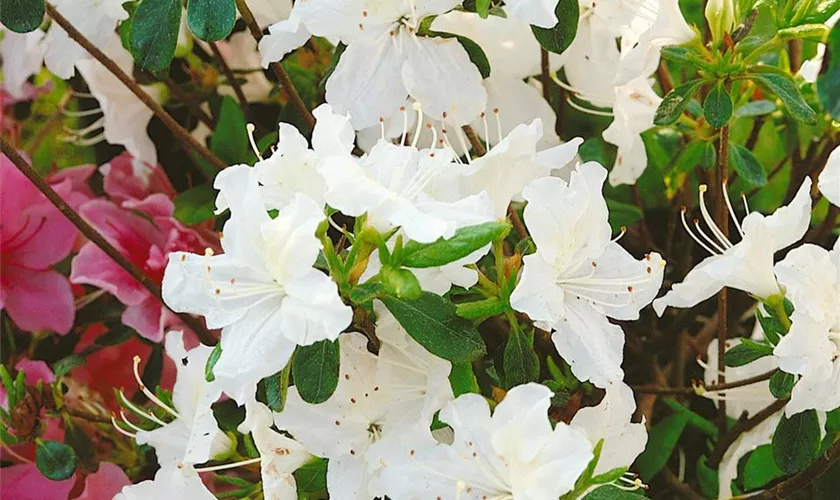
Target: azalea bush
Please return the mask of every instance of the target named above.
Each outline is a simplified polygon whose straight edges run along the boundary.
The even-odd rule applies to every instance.
[[[2,151],[0,158],[0,493],[4,499],[135,499],[398,500],[836,499],[840,481],[840,34],[838,0],[111,0],[0,0]]]

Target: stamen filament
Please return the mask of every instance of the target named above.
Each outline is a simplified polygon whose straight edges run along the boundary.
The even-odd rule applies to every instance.
[[[162,426],[168,425],[159,419],[151,413],[144,411],[129,401],[125,396],[121,389],[118,394],[122,400],[122,403],[136,414],[141,417],[145,418],[154,422]]]
[[[720,253],[723,253],[725,250],[715,243],[701,228],[698,219],[694,219],[694,224],[697,231],[704,240],[705,240],[714,248]]]
[[[728,210],[735,225],[738,231],[743,238],[744,232],[734,211],[729,195],[726,181],[722,181],[722,191]]]
[[[709,227],[712,233],[720,242],[724,248],[731,248],[733,245],[726,237],[714,221],[709,212],[705,202],[705,194],[708,188],[705,184],[704,184],[699,187],[700,204],[701,213],[703,216],[704,220]]]
[[[252,123],[248,123],[246,126],[247,131],[250,144],[254,152],[259,160],[262,161],[264,160],[259,149],[258,148],[254,137],[255,127]]]
[[[713,256],[717,253],[710,248],[691,231],[686,220],[685,214],[687,209],[684,206],[681,211],[681,220],[684,227],[686,231],[692,239]]]
[[[179,413],[167,405],[149,390],[142,381],[139,372],[139,366],[141,359],[139,356],[134,356],[133,361],[133,370],[135,378],[141,390],[146,396],[150,400],[166,411],[173,415],[175,418],[179,418]]]
[[[256,458],[232,463],[198,468],[194,468],[195,472],[210,472],[222,470],[226,470],[261,462],[263,458],[260,457]]]
[[[130,432],[125,430],[119,425],[118,424],[113,414],[110,417],[111,422],[114,428],[119,432],[124,435],[133,439],[136,439],[136,434],[134,434]]]

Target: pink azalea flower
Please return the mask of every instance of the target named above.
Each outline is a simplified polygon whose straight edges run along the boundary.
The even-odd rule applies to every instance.
[[[35,464],[19,464],[2,468],[2,487],[0,491],[3,500],[51,500],[66,499],[73,487],[76,479],[76,475],[63,481],[53,481],[42,475]]]
[[[110,499],[120,492],[123,487],[132,483],[123,470],[115,464],[108,462],[101,462],[96,473],[88,475],[85,479],[85,487],[81,495],[76,498],[76,500],[99,500]]]
[[[50,330],[63,335],[69,332],[73,324],[74,312],[73,297],[68,279],[52,269],[53,265],[61,261],[71,253],[77,232],[75,228],[17,169],[5,155],[0,155],[0,211],[2,215],[0,226],[0,309],[5,308],[11,318],[20,329],[27,331]],[[65,179],[52,186],[60,195],[68,199],[73,191],[71,179]]]
[[[170,199],[174,198],[176,192],[163,170],[157,165],[150,165],[134,158],[128,152],[124,152],[99,168],[100,172],[103,176],[103,188],[113,201],[121,205],[128,201],[140,201],[152,194],[159,193]]]
[[[139,201],[127,200],[124,209],[102,199],[91,200],[80,207],[80,212],[108,241],[156,282],[161,283],[170,252],[179,250],[202,252],[208,245],[196,232],[184,226],[172,218],[173,206],[171,201],[163,194],[156,194]],[[180,322],[178,318],[94,244],[88,242],[73,260],[70,280],[74,283],[93,285],[111,293],[127,307],[121,318],[124,324],[133,328],[142,336],[154,342],[162,341],[164,330]],[[147,219],[126,209],[131,208],[146,213]]]

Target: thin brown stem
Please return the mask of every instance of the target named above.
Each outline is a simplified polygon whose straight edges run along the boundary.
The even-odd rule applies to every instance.
[[[294,86],[288,74],[280,63],[272,62],[269,67],[287,94],[290,101],[304,120],[310,129],[314,128],[315,124],[315,118],[305,104]],[[236,0],[236,5],[253,38],[259,43],[263,36],[263,33],[255,19],[245,0]]]
[[[551,105],[551,88],[550,84],[551,80],[550,73],[550,63],[549,54],[546,49],[541,47],[540,49],[541,57],[541,81],[543,97],[548,104]]]
[[[660,85],[663,95],[667,95],[674,87],[674,83],[670,73],[664,60],[661,60],[657,68],[656,73],[657,79]]]
[[[747,417],[745,412],[736,422],[728,432],[722,434],[708,458],[707,462],[710,467],[717,468],[721,461],[723,456],[728,448],[744,433],[753,429],[766,420],[784,408],[789,399],[780,399],[761,410],[751,417]]]
[[[83,35],[63,16],[58,12],[52,4],[46,3],[46,10],[49,16],[65,31],[71,39],[79,44],[119,80],[128,87],[137,98],[152,111],[157,118],[174,134],[178,141],[186,145],[219,170],[226,168],[226,164],[200,143],[185,129],[172,118],[166,111],[111,59],[95,46]]]
[[[718,142],[718,176],[719,182],[717,188],[719,195],[716,200],[718,225],[725,236],[729,236],[729,214],[725,200],[727,187],[729,150],[729,126],[725,125],[721,130]],[[719,316],[718,331],[718,384],[725,384],[725,373],[724,356],[726,349],[728,318],[728,290],[724,287],[718,295],[718,312]],[[727,431],[726,401],[719,401],[719,409],[718,424],[719,432],[722,436]]]
[[[717,392],[750,385],[756,383],[768,380],[779,370],[774,369],[767,372],[751,377],[731,382],[727,382],[705,386],[698,384],[698,386],[682,387],[665,387],[649,385],[635,386],[631,386],[635,392],[644,393],[653,393],[665,395],[682,394],[691,394],[699,391],[704,392]]]
[[[12,162],[61,213],[87,238],[104,252],[163,304],[160,285],[150,278],[137,266],[121,253],[92,226],[86,221],[68,204],[51,187],[24,159],[10,143],[0,137],[0,149]],[[194,331],[202,342],[209,345],[214,345],[217,341],[213,335],[194,317],[184,314],[178,314],[182,321]]]
[[[209,45],[214,55],[219,62],[223,73],[233,89],[242,109],[247,117],[249,114],[249,109],[247,99],[240,83],[234,74],[220,51],[216,42],[210,42]]]
[[[108,424],[110,425],[111,423],[110,419],[106,417],[93,414],[70,408],[65,407],[61,410],[66,413],[72,417],[79,418],[88,421],[97,423]]]
[[[520,239],[524,239],[528,237],[528,233],[526,228],[518,213],[512,205],[509,205],[507,213],[515,230],[517,234]]]
[[[482,144],[473,128],[469,125],[465,125],[462,127],[475,153],[475,157],[480,157],[486,154],[486,150]]]

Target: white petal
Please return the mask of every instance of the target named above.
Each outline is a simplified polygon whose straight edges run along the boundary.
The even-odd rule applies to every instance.
[[[178,467],[175,463],[162,467],[156,474],[154,480],[147,480],[137,484],[126,486],[115,496],[113,500],[147,500],[151,498],[188,498],[192,500],[215,500],[215,496],[207,490],[198,474],[189,466]]]
[[[510,300],[511,305],[515,310],[526,313],[532,320],[541,322],[550,329],[565,315],[565,296],[562,288],[557,285],[556,281],[558,274],[556,269],[544,260],[540,253],[533,254],[523,257],[523,269],[519,282],[511,295]]]
[[[455,38],[425,38],[403,33],[400,40],[406,58],[401,74],[405,87],[410,95],[420,103],[428,116],[439,119],[445,116],[448,123],[459,126],[472,122],[485,109],[487,97],[479,71],[469,58],[468,54]]]
[[[303,45],[312,36],[306,27],[297,16],[293,13],[289,19],[280,21],[274,24],[269,27],[269,34],[264,36],[259,43],[259,50],[261,57],[261,63],[263,68],[268,68],[270,63],[281,61],[285,55]]]
[[[768,232],[772,237],[771,244],[774,252],[785,248],[800,240],[805,234],[809,226],[812,203],[810,195],[811,182],[810,178],[806,177],[794,198],[787,206],[780,207],[773,214],[766,217],[761,223],[766,227]],[[751,214],[744,219],[742,225],[745,233],[749,234],[754,225],[758,225],[760,220]]]
[[[840,206],[840,145],[831,152],[824,169],[820,175],[818,181],[818,186],[820,191],[829,201],[835,205]]]
[[[557,3],[553,0],[510,0],[505,2],[506,12],[513,17],[529,24],[544,28],[552,28],[559,22],[555,13],[555,8]]]
[[[24,96],[24,87],[29,77],[35,74],[42,68],[44,52],[47,46],[43,43],[44,31],[38,30],[23,34],[16,33],[3,28],[0,43],[0,54],[3,60],[4,79],[3,88],[14,98],[19,99]]]
[[[313,149],[320,155],[340,155],[349,153],[353,148],[355,137],[355,133],[352,127],[348,116],[334,113],[331,106],[325,103],[314,109],[313,114],[316,119],[316,123],[312,138]]]
[[[310,268],[307,274],[296,280],[288,283],[286,290],[288,294],[284,300],[281,315],[281,331],[288,338],[299,345],[308,345],[324,339],[334,340],[351,323],[353,314],[351,308],[343,303],[338,293],[338,287],[331,279],[320,271]]]
[[[688,273],[681,283],[675,283],[665,295],[653,301],[653,308],[660,317],[667,307],[690,308],[711,297],[724,287],[724,282],[710,274],[710,270],[722,261],[723,256],[710,256],[703,260]]]
[[[377,125],[380,117],[388,117],[400,106],[408,94],[401,78],[403,59],[393,38],[386,36],[379,42],[365,39],[352,42],[344,52],[338,64],[326,84],[326,101],[340,114],[349,113],[354,127],[360,129]]]
[[[623,358],[624,334],[620,327],[611,323],[584,300],[570,297],[566,302],[566,315],[555,327],[557,331],[551,336],[558,352],[570,365],[575,377],[582,381],[591,381],[596,387],[605,387],[612,382],[623,380],[624,373],[620,366]]]

